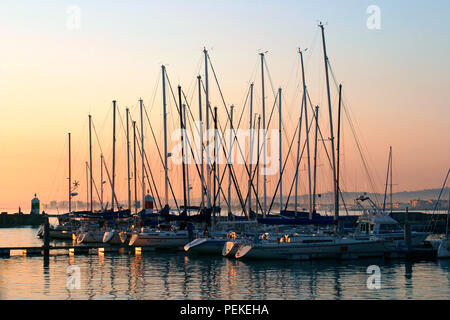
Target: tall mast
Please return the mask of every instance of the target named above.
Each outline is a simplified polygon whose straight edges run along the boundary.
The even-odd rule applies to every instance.
[[[144,208],[145,198],[145,170],[144,155],[145,157],[144,150],[144,138],[143,117],[143,100],[141,99],[139,100],[140,108],[140,112],[141,132],[141,167],[142,187],[142,209],[146,209]]]
[[[339,201],[340,187],[339,183],[340,173],[340,141],[341,121],[341,114],[342,94],[342,84],[340,84],[339,87],[339,94],[338,115],[338,119],[337,140],[337,157],[336,178],[336,185],[337,193],[335,201],[336,203],[337,210],[339,210]]]
[[[182,156],[182,162],[183,182],[183,188],[184,206],[184,210],[186,214],[187,212],[187,193],[186,178],[185,157],[184,139],[184,135],[183,131],[182,132],[181,136]],[[183,121],[183,116],[181,92],[181,86],[178,86],[179,106],[180,127],[182,129],[180,130],[184,130],[185,128]]]
[[[204,48],[203,53],[204,53],[205,73],[205,93],[206,99],[205,103],[206,107],[206,131],[207,135],[206,140],[207,140],[206,145],[206,170],[207,176],[206,180],[207,188],[207,207],[210,208],[211,206],[211,199],[210,195],[211,181],[210,167],[209,138],[209,108],[210,104],[209,97],[209,92],[208,69],[208,54],[206,48]]]
[[[262,90],[262,117],[263,125],[262,123],[263,129],[263,178],[264,176],[263,185],[263,218],[265,218],[266,212],[266,198],[267,200],[266,193],[266,127],[265,106],[265,96],[264,75],[264,53],[260,53],[261,59],[261,68]]]
[[[283,205],[282,204],[282,157],[282,89],[280,88],[278,89],[279,105],[279,158],[280,186],[280,195],[279,193],[280,199],[280,213],[281,213]]]
[[[386,174],[385,189],[383,203],[383,207],[382,209],[384,213],[386,207],[387,191],[389,180],[390,173],[391,159],[391,146],[390,149],[388,157],[388,162]],[[391,187],[392,189],[392,186]]]
[[[92,117],[93,116],[89,115],[89,153],[90,161],[89,165],[90,177],[90,201],[90,211],[93,212],[93,193],[92,187],[93,183],[92,166],[92,146],[91,133],[92,121]]]
[[[68,206],[69,204],[68,210],[69,208],[69,214],[71,211],[71,201],[72,197],[71,176],[71,133],[68,133],[68,148],[69,172],[69,176],[68,181],[69,179],[68,187],[69,195],[69,199]]]
[[[258,119],[258,124],[257,139],[257,143],[258,149],[257,156],[256,179],[257,177],[256,186],[256,195],[257,203],[259,203],[259,177],[260,171],[259,173],[260,159],[260,151],[259,153],[260,147],[260,127],[261,117],[259,114]],[[258,209],[258,205],[256,205],[256,217],[257,219]]]
[[[167,149],[167,123],[166,102],[166,98],[165,77],[166,73],[165,71],[165,67],[166,66],[162,65],[162,79],[163,101],[163,114],[164,136],[164,161],[165,183],[165,205],[169,206],[168,205],[168,156]]]
[[[201,92],[201,76],[199,75],[197,76],[198,84],[198,96],[199,108],[200,134],[199,132],[200,138],[200,146],[199,150],[200,150],[201,172],[201,207],[205,207],[205,190],[204,169],[204,163],[203,142],[203,128],[202,113]]]
[[[229,145],[229,154],[227,163],[231,165],[232,158],[232,154],[233,134],[233,114],[234,108],[233,104],[230,108],[230,126]],[[228,171],[229,175],[228,182],[228,213],[231,214],[231,184],[232,180],[231,173],[231,166],[229,166],[229,170]]]
[[[253,105],[253,89],[254,85],[252,82],[250,85],[250,102],[249,127],[250,131],[249,138],[249,161],[248,194],[248,216],[249,218],[251,214],[252,202],[251,204],[252,196],[252,171],[253,149],[253,132],[252,127]]]
[[[390,146],[390,210],[392,215],[393,205],[393,199],[392,195],[393,191],[392,186],[393,186],[392,182],[393,183],[392,179],[393,163],[392,146]]]
[[[216,164],[217,156],[217,120],[218,122],[217,115],[217,107],[214,107],[214,156],[214,170],[213,174],[214,180],[213,178],[214,184],[214,190],[213,188],[214,200],[213,208],[214,224],[216,221],[216,191],[217,193],[216,186],[217,182],[216,179],[217,171],[216,173],[217,168]]]
[[[104,183],[103,178],[103,154],[100,155],[101,165],[101,174],[100,172],[101,178],[100,176],[101,183],[100,187],[101,191],[100,202],[101,209],[103,212],[103,187]]]
[[[313,197],[312,212],[315,213],[316,211],[316,187],[317,167],[317,148],[318,134],[318,130],[319,124],[318,126],[319,110],[319,106],[316,106],[315,111],[315,134],[314,155],[314,162],[313,191]]]
[[[303,50],[299,49],[302,71],[303,96],[304,117],[305,121],[306,138],[307,158],[308,174],[309,196],[309,206],[310,210],[309,219],[312,219],[312,203],[311,180],[311,174],[310,157],[309,134],[309,129],[307,101],[307,90],[305,78],[305,73],[303,59]]]
[[[185,165],[186,169],[187,193],[187,205],[189,208],[190,204],[190,188],[189,169],[189,164],[188,160],[189,156],[188,149],[189,142],[188,144],[187,127],[186,107],[185,103],[184,105],[183,103],[183,114],[184,122],[183,120],[184,125],[184,129],[183,134],[184,132],[185,152]]]
[[[134,201],[135,213],[137,213],[137,175],[136,156],[136,138],[137,140],[136,133],[136,121],[134,121],[132,122],[133,130],[133,146],[134,150],[133,154],[134,168],[134,192]]]
[[[323,47],[324,57],[325,71],[326,77],[327,93],[329,113],[330,127],[331,152],[332,156],[333,183],[335,202],[335,209],[334,207],[335,215],[335,220],[337,220],[339,215],[338,208],[338,197],[336,179],[336,164],[334,144],[334,136],[332,116],[332,110],[331,103],[330,90],[328,70],[328,59],[326,49],[326,44],[325,40],[324,27],[322,23],[320,23],[319,26],[321,28]]]
[[[299,128],[298,132],[297,151],[296,164],[295,185],[295,190],[294,203],[295,215],[297,215],[298,209],[298,188],[299,172],[300,156],[301,142],[301,138],[303,111],[303,106],[304,100],[302,97],[302,100],[299,119]],[[302,94],[305,95],[305,93]]]
[[[112,172],[112,184],[111,182],[112,188],[112,202],[111,200],[112,208],[112,212],[114,212],[114,208],[115,186],[114,181],[115,183],[115,146],[116,138],[115,134],[116,124],[115,126],[116,120],[116,100],[113,100],[113,153]]]
[[[89,206],[89,177],[88,170],[89,172],[88,163],[86,160],[85,164],[86,174],[86,210],[88,210]]]
[[[128,194],[128,208],[130,211],[131,213],[131,196],[130,177],[130,150],[129,131],[129,110],[130,109],[126,108],[126,124],[127,128],[126,129],[127,149],[127,184],[128,190],[127,188]]]

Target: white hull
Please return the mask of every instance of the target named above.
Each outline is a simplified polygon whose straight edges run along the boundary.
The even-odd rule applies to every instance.
[[[437,257],[440,258],[450,258],[450,238],[448,238],[440,240],[440,242],[437,253]]]
[[[366,257],[382,257],[387,251],[383,240],[362,240],[358,241],[351,239],[338,239],[328,243],[302,243],[270,242],[246,245],[241,245],[235,256],[236,258],[263,259],[307,260],[314,259],[323,259],[327,258],[342,259],[354,259]]]
[[[220,255],[227,240],[226,238],[197,238],[184,246],[184,250],[191,253],[201,254]]]
[[[380,239],[388,241],[392,241],[394,247],[405,247],[406,243],[404,237],[404,233],[389,233],[385,234],[371,234],[371,237],[376,237]],[[414,246],[419,246],[423,245],[426,238],[428,237],[429,233],[425,232],[411,232],[411,244],[414,248]],[[370,236],[362,235],[355,235],[354,238],[361,240],[368,240]]]
[[[227,257],[234,257],[242,243],[242,241],[227,241],[223,246],[222,252],[222,256]]]
[[[83,232],[80,232],[77,237],[77,243],[103,243],[103,239],[105,232],[106,231],[87,231]]]
[[[112,245],[121,245],[122,243],[122,241],[119,235],[119,232],[115,231],[107,231],[109,232],[105,232],[103,238],[103,243],[108,243]]]
[[[129,244],[130,246],[147,247],[158,249],[169,249],[182,250],[185,245],[190,242],[188,232],[182,231],[177,232],[152,232],[136,233],[131,236]]]

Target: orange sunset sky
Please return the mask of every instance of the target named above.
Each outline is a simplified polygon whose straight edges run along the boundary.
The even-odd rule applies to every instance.
[[[88,113],[92,115],[106,160],[111,167],[112,100],[117,100],[122,122],[128,106],[134,120],[139,120],[138,100],[141,96],[162,149],[161,64],[165,65],[174,91],[179,83],[191,101],[193,116],[198,116],[196,77],[204,74],[202,48],[207,47],[228,107],[233,103],[239,117],[251,81],[255,84],[254,112],[261,113],[261,89],[259,52],[265,51],[270,77],[266,75],[266,107],[269,115],[274,101],[273,89],[283,88],[283,148],[286,152],[300,113],[301,89],[298,47],[309,48],[305,53],[306,80],[313,105],[320,105],[320,128],[329,136],[328,114],[321,38],[318,21],[324,22],[330,64],[338,82],[343,83],[344,101],[356,129],[377,190],[372,190],[362,165],[347,119],[343,120],[342,178],[344,191],[383,192],[389,147],[393,147],[394,191],[440,188],[450,163],[450,58],[450,3],[446,1],[330,1],[173,1],[167,4],[151,1],[50,1],[46,2],[2,1],[0,5],[0,36],[2,43],[0,54],[0,208],[28,210],[34,192],[44,202],[67,199],[67,132],[72,134],[72,176],[80,182],[78,200],[86,200],[86,183],[84,162],[88,160]],[[126,200],[126,146],[122,124],[117,120],[117,183],[119,200]],[[146,149],[161,195],[164,187],[163,172],[147,122],[145,123]],[[330,174],[322,147],[319,158],[318,181],[319,192],[331,191]],[[211,104],[219,107],[219,118],[225,126],[226,116],[214,78],[210,72]],[[367,27],[367,6],[378,5],[381,13],[381,29],[372,30]],[[168,118],[169,136],[179,125],[174,102],[168,93]],[[177,195],[181,199],[181,167],[169,163],[170,176]],[[288,162],[283,190],[287,195],[294,173],[295,147]],[[93,147],[95,179],[99,180],[100,148],[96,140]],[[193,196],[198,197],[199,179],[192,165],[190,171]],[[74,28],[70,25],[73,4],[79,9],[79,24]],[[307,192],[304,161],[301,165],[300,193]],[[278,175],[266,181],[271,198]],[[337,93],[332,81],[332,106],[336,117]],[[246,191],[246,178],[242,169],[237,167],[237,175]],[[277,129],[279,111],[275,109],[271,129]],[[248,109],[245,109],[241,127],[248,128]],[[105,198],[110,200],[110,188],[105,186]]]

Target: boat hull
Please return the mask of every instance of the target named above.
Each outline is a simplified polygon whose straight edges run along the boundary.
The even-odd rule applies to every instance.
[[[235,257],[239,259],[272,259],[295,260],[328,259],[355,259],[367,257],[383,257],[387,251],[384,241],[378,240],[369,240],[367,241],[338,241],[328,244],[276,243],[267,243],[248,245],[242,245],[236,253]]]
[[[156,233],[136,233],[131,236],[129,244],[130,246],[147,247],[155,249],[164,249],[183,250],[185,245],[189,243],[190,241],[189,235],[186,233],[171,234],[155,232]]]
[[[437,252],[437,257],[442,259],[445,258],[450,258],[450,239],[446,238],[448,239],[442,239],[439,244],[439,246]]]
[[[221,255],[224,245],[227,241],[227,239],[217,238],[197,238],[184,246],[184,250],[190,253],[210,255]]]

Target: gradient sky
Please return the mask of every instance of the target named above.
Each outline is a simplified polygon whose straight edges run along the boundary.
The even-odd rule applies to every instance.
[[[67,131],[73,134],[73,176],[82,182],[79,200],[84,200],[85,170],[84,163],[87,159],[87,114],[92,113],[107,160],[111,162],[111,100],[117,99],[122,117],[126,106],[130,107],[134,119],[138,120],[138,98],[143,98],[155,129],[161,128],[160,66],[165,63],[173,87],[180,83],[190,97],[194,92],[196,75],[203,72],[201,63],[203,46],[208,49],[228,104],[235,104],[239,113],[251,80],[255,82],[255,95],[260,95],[258,52],[265,50],[273,86],[284,88],[285,128],[292,135],[299,109],[298,47],[307,47],[305,64],[308,87],[314,104],[321,105],[320,119],[328,120],[322,51],[318,20],[326,23],[327,48],[331,66],[339,82],[343,83],[345,101],[355,123],[378,191],[382,191],[389,146],[394,150],[394,181],[396,191],[439,188],[450,165],[450,58],[450,2],[446,0],[422,1],[357,1],[170,1],[166,2],[142,1],[5,1],[0,2],[0,36],[2,43],[0,54],[0,92],[1,102],[0,133],[0,208],[27,208],[35,191],[43,202],[66,199],[67,185]],[[343,177],[346,191],[371,191],[347,126],[344,121]],[[369,30],[366,25],[368,5],[378,5],[381,10],[381,30]],[[66,11],[73,4],[81,9],[80,29],[70,30],[67,26],[68,15]],[[119,199],[126,199],[123,153],[118,160]],[[330,191],[329,176],[324,170],[320,180],[320,192]],[[211,101],[213,105],[222,105],[217,89],[212,88]],[[271,107],[273,100],[270,85],[266,82],[267,105]],[[171,129],[177,126],[176,116],[172,111],[169,116]],[[160,167],[155,169],[162,190],[163,182]],[[336,90],[332,89],[333,106],[336,105]],[[152,164],[158,165],[158,158],[153,155]],[[95,158],[99,157],[98,147],[94,146]],[[255,101],[259,108],[261,98],[257,97]],[[118,149],[126,145],[119,140]],[[325,121],[322,130],[329,130]],[[178,168],[171,173],[176,176]]]

